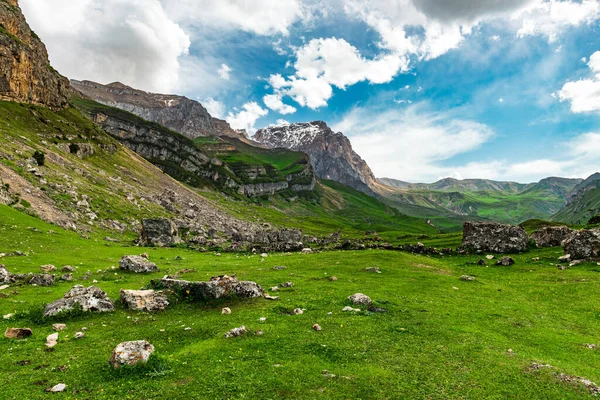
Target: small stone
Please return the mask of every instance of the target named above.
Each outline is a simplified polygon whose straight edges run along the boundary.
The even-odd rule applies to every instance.
[[[44,265],[40,267],[40,271],[46,273],[53,272],[51,271],[56,271],[57,269],[54,265],[48,264],[49,265]]]
[[[62,273],[63,272],[75,272],[75,268],[73,266],[67,265],[61,268]]]
[[[381,273],[380,268],[378,267],[367,267],[369,268],[365,268],[365,271],[375,273],[379,273],[377,274]]]
[[[183,330],[188,331],[189,331],[193,328],[190,327],[187,327]]]
[[[303,248],[301,251],[302,254],[312,254],[313,252],[314,251],[310,248]]]
[[[281,287],[286,288],[290,288],[294,286],[293,282],[286,282],[282,284],[281,283]]]
[[[275,266],[274,265],[273,270],[283,270],[287,268],[286,266]]]
[[[575,260],[569,263],[570,268],[571,267],[578,265],[584,262],[583,260]]]
[[[540,261],[540,258],[539,257],[535,257],[531,259],[533,260],[532,261],[536,262]]]
[[[474,281],[475,279],[475,277],[467,275],[462,275],[460,278],[460,280],[467,281]]]
[[[83,332],[77,331],[79,332],[75,332],[74,337],[76,339],[80,339],[84,337],[85,337],[85,333]]]
[[[569,253],[558,258],[558,261],[561,262],[570,262],[571,260],[571,256]]]
[[[264,333],[264,331],[262,330],[257,330],[255,333],[256,336],[262,336]]]
[[[598,347],[594,344],[585,344],[585,347],[589,349],[592,349],[593,350],[597,348]]]
[[[479,259],[477,263],[477,265],[482,266],[487,266],[487,264],[485,260],[481,259]]]
[[[265,299],[270,300],[279,300],[279,296],[273,296],[266,294],[264,296]]]
[[[60,323],[56,323],[52,325],[52,328],[57,332],[65,330],[67,326],[65,325],[67,324]]]
[[[271,287],[270,290],[270,291],[275,292],[279,291],[281,289],[277,286],[273,286],[275,287]]]
[[[231,309],[228,307],[226,307],[222,309],[222,314],[227,315],[231,314]]]
[[[292,311],[294,315],[300,315],[304,313],[304,311],[303,310],[299,308],[296,308]]]
[[[328,280],[334,282],[332,281],[336,281],[339,279],[335,276],[332,276],[328,278]]]
[[[225,338],[229,338],[238,337],[243,335],[248,332],[245,326],[241,326],[241,327],[231,329],[231,330],[227,332],[224,336]]]
[[[50,391],[51,392],[55,393],[62,392],[66,390],[66,385],[63,383],[59,383],[51,388]]]
[[[516,263],[515,262],[511,257],[506,256],[502,258],[496,262],[496,265],[501,266],[510,266]]]
[[[59,335],[57,332],[54,333],[47,336],[45,345],[49,348],[55,347],[58,341]]]
[[[372,300],[367,296],[361,293],[356,293],[356,294],[349,296],[348,299],[350,302],[356,305],[370,305],[372,304]]]
[[[170,305],[166,293],[161,291],[147,290],[121,290],[120,292],[120,298],[122,303],[126,308],[141,311],[153,312],[165,310]]]
[[[5,315],[4,314],[3,319],[7,320],[12,318],[14,315],[14,313],[10,313]]]
[[[313,330],[317,331],[321,331],[322,329],[320,325],[318,324],[314,324],[312,327]]]
[[[30,337],[32,334],[32,330],[29,328],[7,328],[5,332],[4,336],[9,339],[24,339]]]
[[[158,272],[159,268],[153,263],[148,261],[147,257],[139,256],[123,256],[119,262],[119,266],[121,270],[129,271],[136,273],[145,273]]]
[[[258,321],[262,322],[266,322],[267,318],[266,317],[262,317],[258,319],[260,320]]]
[[[154,346],[144,340],[138,340],[140,341],[121,342],[114,350],[108,363],[114,368],[117,369],[124,365],[134,366],[134,365],[147,363],[151,355],[155,350]]]
[[[261,253],[260,257],[261,256],[263,258],[264,258],[268,257],[268,254],[266,253]]]
[[[73,277],[71,273],[66,273],[68,274],[63,274],[59,279],[62,281],[72,281],[73,279]]]
[[[343,312],[361,312],[361,310],[357,308],[349,307],[351,306],[347,306],[342,309]]]
[[[493,255],[486,255],[486,259],[488,260],[492,260],[496,257]]]
[[[10,285],[2,285],[1,287],[0,285],[0,290],[4,290],[10,287],[8,286]]]

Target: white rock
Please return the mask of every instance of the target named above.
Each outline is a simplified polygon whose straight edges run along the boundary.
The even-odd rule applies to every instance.
[[[347,306],[342,309],[343,312],[361,312],[361,310],[359,309],[348,306]]]
[[[304,311],[302,309],[298,308],[297,308],[293,310],[293,314],[298,315],[300,315],[304,313]]]
[[[268,319],[266,317],[262,317],[260,318],[259,319],[260,322],[264,322]]]
[[[4,314],[3,319],[7,320],[12,318],[14,315],[14,313],[10,313],[5,315]]]
[[[222,309],[222,314],[227,314],[225,315],[231,314],[231,309],[227,307],[226,307]]]
[[[52,327],[56,332],[61,331],[67,328],[66,324],[58,323],[56,323],[52,325]]]
[[[261,256],[263,258],[264,258],[268,257],[268,254],[266,253],[261,253],[260,257]]]
[[[241,326],[241,327],[232,329],[223,336],[226,338],[231,338],[241,336],[248,332],[245,326]]]
[[[1,287],[0,285],[0,290],[4,290],[10,287],[8,286],[10,285],[2,285]]]
[[[370,305],[372,304],[372,300],[367,296],[361,293],[356,293],[356,294],[349,296],[348,299],[350,302],[356,305]]]
[[[493,255],[486,255],[486,259],[491,260],[495,258],[495,256]]]
[[[81,332],[76,332],[74,335],[74,336],[76,339],[80,339],[84,337],[85,337],[85,333]]]
[[[51,388],[50,391],[55,393],[60,392],[62,392],[66,390],[66,386],[64,383],[60,383]]]
[[[132,366],[141,363],[146,363],[155,349],[150,343],[144,340],[137,341],[133,341],[120,343],[114,350],[108,363],[114,368],[119,368],[124,365],[128,365]]]
[[[46,339],[46,346],[49,348],[55,347],[58,341],[59,335],[56,331],[55,333],[48,335]]]

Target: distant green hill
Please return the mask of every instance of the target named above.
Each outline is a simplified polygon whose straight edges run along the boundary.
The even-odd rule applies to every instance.
[[[568,196],[568,202],[566,206],[552,216],[552,220],[574,224],[584,225],[588,223],[591,218],[600,214],[600,173],[596,173],[575,187],[573,191]]]

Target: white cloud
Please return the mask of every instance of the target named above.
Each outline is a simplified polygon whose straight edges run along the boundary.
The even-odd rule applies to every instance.
[[[516,34],[520,37],[535,35],[541,35],[547,37],[550,43],[557,41],[560,34],[566,29],[584,24],[590,24],[600,19],[600,2],[597,0],[587,0],[577,1],[569,0],[565,1],[555,0],[539,0],[528,7],[515,13],[512,18],[520,21],[521,27]]]
[[[250,136],[256,131],[255,124],[258,119],[268,114],[268,110],[263,109],[255,102],[248,102],[242,106],[242,110],[237,112],[229,112],[226,121],[230,124],[233,129],[244,129]]]
[[[281,95],[277,94],[268,95],[264,96],[263,100],[266,106],[270,109],[284,115],[288,114],[292,114],[296,112],[296,108],[292,106],[284,104],[282,100]]]
[[[567,81],[558,93],[560,101],[571,101],[571,111],[575,113],[600,112],[600,50],[591,55],[588,64],[590,71],[596,75],[589,79],[581,79],[577,81]]]
[[[225,105],[221,102],[212,98],[213,97],[209,97],[203,100],[199,100],[201,103],[207,110],[211,116],[222,120],[225,116]]]
[[[52,63],[60,72],[71,78],[96,80],[104,83],[119,81],[144,90],[167,92],[176,87],[178,83],[180,66],[179,58],[187,54],[190,44],[190,38],[179,25],[169,18],[158,0],[82,0],[75,2],[69,2],[65,0],[21,0],[20,4],[30,24],[47,45]]]
[[[161,0],[170,16],[185,25],[200,25],[223,30],[239,29],[261,35],[289,34],[289,27],[296,21],[310,17],[308,8],[304,6],[300,0],[255,0],[251,1],[229,0]]]
[[[223,63],[220,67],[218,71],[219,76],[223,79],[228,80],[230,79],[230,73],[232,70],[228,65]]]

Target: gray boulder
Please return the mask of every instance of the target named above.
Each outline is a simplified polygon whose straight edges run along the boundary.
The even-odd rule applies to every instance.
[[[116,369],[120,368],[125,365],[133,366],[135,365],[147,363],[155,349],[150,343],[144,340],[137,341],[123,342],[116,346],[109,360],[109,365]]]
[[[120,290],[120,298],[122,303],[126,308],[141,311],[147,311],[151,312],[164,310],[168,307],[169,303],[167,294],[163,292],[159,292],[152,290]]]
[[[514,264],[515,264],[515,262],[513,258],[504,256],[496,262],[497,267],[498,266],[510,266]]]
[[[47,287],[54,285],[55,280],[55,276],[50,274],[35,274],[30,278],[28,283],[34,285],[42,286]]]
[[[177,228],[173,221],[166,219],[162,219],[146,219],[142,220],[141,243],[144,246],[148,246],[167,247],[175,245],[182,242],[179,236]]]
[[[497,253],[515,253],[527,250],[528,238],[526,231],[522,227],[491,222],[465,222],[463,230],[463,240],[462,244],[464,248],[473,251],[481,251]]]
[[[213,300],[230,297],[235,295],[240,298],[253,298],[262,297],[264,294],[262,287],[256,283],[251,281],[238,281],[237,277],[224,275],[219,277],[213,277],[209,282],[200,282],[171,279],[165,278],[151,281],[151,286],[157,289],[170,289],[179,294],[181,297],[204,301]]]
[[[600,257],[600,229],[590,229],[586,230],[574,231],[563,241],[562,245],[566,254],[570,254],[572,260],[581,260],[591,258]]]
[[[4,265],[0,265],[0,284],[12,283],[11,282],[10,276],[11,276],[10,272],[6,269]]]
[[[113,303],[108,297],[106,293],[99,288],[94,286],[88,287],[77,285],[65,294],[63,298],[53,302],[47,305],[44,312],[44,316],[53,316],[73,309],[76,304],[80,305],[84,312],[94,311],[97,312],[111,312],[115,310]]]
[[[158,272],[159,268],[153,263],[149,261],[146,257],[140,256],[123,256],[119,262],[120,269],[123,270],[137,273],[141,273]]]
[[[371,298],[361,293],[356,293],[356,294],[349,296],[348,299],[352,304],[359,305],[367,305],[367,306],[372,304],[372,302]]]
[[[539,229],[531,234],[530,239],[534,240],[538,247],[551,247],[560,246],[563,241],[574,231],[566,226],[550,226]]]

